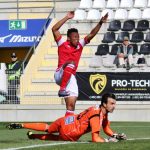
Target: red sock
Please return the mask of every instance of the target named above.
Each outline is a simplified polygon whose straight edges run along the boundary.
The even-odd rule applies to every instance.
[[[66,66],[63,73],[62,80],[60,87],[60,90],[62,90],[66,88],[67,84],[70,79],[71,75],[75,73],[75,66],[72,64],[70,64]]]
[[[65,116],[73,115],[74,113],[74,111],[67,110],[65,114]]]
[[[49,125],[45,123],[23,123],[23,128],[31,129],[39,131],[46,131],[49,127]]]

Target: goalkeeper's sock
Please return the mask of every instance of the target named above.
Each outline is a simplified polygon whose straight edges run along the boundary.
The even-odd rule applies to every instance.
[[[33,134],[31,135],[29,136],[31,137],[27,136],[31,139],[35,139],[46,140],[51,140],[58,141],[59,140],[59,136],[58,135],[48,134]]]
[[[24,128],[31,129],[39,131],[46,131],[49,127],[49,125],[45,123],[23,123],[22,126]]]

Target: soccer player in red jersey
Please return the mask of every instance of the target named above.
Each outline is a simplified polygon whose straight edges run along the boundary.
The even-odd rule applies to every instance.
[[[62,36],[59,31],[59,30],[65,22],[74,17],[74,11],[70,11],[72,12],[68,12],[66,16],[55,24],[52,28],[52,33],[53,31],[54,38],[58,46],[58,67],[56,70],[55,75],[55,79],[56,83],[60,86],[60,91],[59,89],[58,95],[65,98],[66,106],[67,112],[66,110],[66,115],[69,115],[74,113],[75,105],[78,95],[78,89],[77,82],[75,76],[78,65],[81,55],[82,51],[84,46],[89,43],[92,38],[97,34],[101,27],[104,22],[106,22],[106,21],[108,17],[108,13],[103,17],[100,20],[96,26],[91,31],[84,39],[80,39],[79,36],[78,30],[74,28],[68,29],[67,34],[67,39],[65,42],[62,38]]]
[[[110,123],[108,120],[108,112],[112,113],[114,111],[116,104],[116,100],[115,95],[110,93],[107,93],[102,96],[101,103],[101,105],[94,106],[87,109],[77,115],[71,115],[60,118],[51,124],[49,125],[45,123],[21,123],[23,124],[16,123],[12,123],[7,126],[10,129],[18,129],[22,128],[31,129],[39,131],[44,131],[48,133],[46,134],[33,134],[30,130],[27,134],[30,139],[50,140],[54,140],[59,141],[57,140],[68,141],[76,141],[83,135],[89,132],[91,132],[92,142],[117,142],[120,140],[124,140],[126,139],[126,135],[124,133],[118,134],[111,129],[110,127]],[[107,139],[105,139],[99,135],[101,128],[103,128],[104,132],[110,137]],[[58,133],[58,135],[54,134],[52,133]]]

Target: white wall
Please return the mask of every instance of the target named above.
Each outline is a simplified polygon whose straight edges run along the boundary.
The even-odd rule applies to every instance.
[[[1,66],[0,69],[0,91],[7,92],[7,85],[6,74],[5,73],[6,67],[4,63],[1,63],[0,66]]]
[[[34,122],[48,122],[53,121],[60,117],[62,117],[65,113],[65,105],[0,105],[0,122],[29,122],[27,121]],[[109,120],[112,121],[140,121],[149,122],[150,120],[150,103],[146,102],[144,104],[139,102],[135,103],[137,104],[118,104],[114,113],[110,114],[109,116]],[[92,105],[82,104],[77,104],[75,113],[78,113],[87,108],[91,106]]]

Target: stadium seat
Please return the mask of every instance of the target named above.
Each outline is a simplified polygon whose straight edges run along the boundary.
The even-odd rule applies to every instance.
[[[80,3],[79,8],[86,9],[92,8],[92,0],[81,0]]]
[[[149,21],[150,17],[150,8],[147,8],[143,10],[142,19],[148,19]]]
[[[100,46],[99,44],[96,52],[95,55],[105,55],[109,53],[109,45],[107,44],[100,44]]]
[[[126,8],[127,9],[128,8],[132,8],[133,4],[133,0],[121,0],[120,7],[121,8]]]
[[[106,32],[104,35],[102,42],[105,43],[110,43],[114,41],[115,41],[115,33],[113,32]]]
[[[119,6],[119,0],[108,0],[107,3],[106,8],[118,8]]]
[[[126,9],[117,9],[115,13],[115,15],[114,19],[117,20],[126,20],[127,18],[127,14],[128,14]]]
[[[121,22],[118,20],[114,20],[109,23],[108,31],[117,31],[121,29]]]
[[[76,11],[75,9],[75,15],[73,19],[74,20],[86,20],[86,16],[87,18],[86,13],[85,11],[81,9],[77,9]]]
[[[124,38],[124,37],[128,37],[130,40],[129,35],[130,34],[126,31],[122,32],[119,32],[118,35],[116,42],[121,43],[123,42]]]
[[[113,46],[112,44],[111,50],[109,54],[111,55],[115,55],[116,56],[117,55],[118,47],[119,46],[122,44],[114,44]]]
[[[108,20],[113,20],[114,18],[114,13],[112,9],[104,9],[101,14],[101,16],[104,16],[108,11],[109,17],[108,15]]]
[[[134,8],[129,11],[128,19],[141,19],[142,15],[142,13],[140,9]]]
[[[133,55],[137,54],[138,52],[138,45],[136,44],[129,44],[133,46]]]
[[[139,55],[140,54],[149,55],[150,53],[150,44],[146,43],[147,44],[142,44],[140,47]]]
[[[104,9],[106,5],[106,1],[104,0],[94,0],[93,4],[93,8],[100,9]]]
[[[147,20],[140,20],[139,22],[138,20],[137,28],[134,30],[141,31],[145,31],[149,29],[149,21]]]
[[[146,42],[150,42],[150,32],[148,32],[147,31],[146,36],[144,40]]]
[[[94,69],[98,68],[101,68],[102,66],[102,57],[100,56],[96,56],[96,55],[92,57],[90,61],[89,66],[91,68],[96,68]]]
[[[132,35],[131,42],[142,42],[144,40],[144,36],[143,32],[134,32]]]
[[[108,68],[112,68],[116,67],[116,63],[115,65],[114,62],[116,56],[107,54],[108,55],[102,56],[102,62],[103,66]]]
[[[147,4],[147,0],[135,0],[134,5],[135,8],[145,8]]]
[[[100,20],[101,14],[100,16],[100,11],[96,9],[90,9],[87,15],[87,20]]]
[[[125,31],[133,31],[131,30],[135,29],[135,24],[134,20],[126,20],[123,24],[123,28],[120,30]]]
[[[148,7],[150,7],[150,0],[148,0],[147,8]]]

